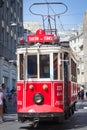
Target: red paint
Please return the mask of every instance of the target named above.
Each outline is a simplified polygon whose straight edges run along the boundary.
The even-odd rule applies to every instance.
[[[65,100],[64,99],[64,91],[66,91],[64,87],[64,83],[59,81],[52,81],[48,82],[48,81],[43,82],[39,81],[32,81],[34,82],[29,82],[25,83],[25,85],[21,82],[22,83],[18,82],[17,85],[17,100],[18,108],[18,112],[26,112],[30,111],[39,112],[64,112],[65,107],[64,104]],[[70,105],[77,100],[77,85],[74,83],[69,82],[68,87],[68,104]],[[36,93],[40,93],[44,96],[44,100],[43,104],[39,105],[36,105],[33,100],[34,93],[35,95]],[[46,90],[43,89],[43,85],[47,85],[48,87],[48,89]],[[31,89],[30,85],[34,86],[33,87],[33,89]]]
[[[69,84],[68,91],[68,103],[71,104],[76,101],[77,101],[77,83],[73,82],[69,82],[68,86]]]
[[[18,110],[22,108],[23,108],[23,92],[24,84],[22,82],[18,82],[17,85],[17,108]]]
[[[63,95],[64,97],[64,92],[63,83],[59,83],[57,82],[55,83],[54,81],[54,88],[55,90],[54,95],[55,95],[54,100],[54,105],[57,107],[64,109],[64,99]]]
[[[17,89],[17,93],[18,97],[17,99],[18,105],[18,111],[21,111],[19,110],[23,111],[25,108],[28,112],[30,108],[34,106],[37,106],[38,108],[39,109],[34,108],[32,109],[36,109],[35,112],[37,109],[38,113],[40,111],[45,111],[43,110],[45,105],[46,107],[47,105],[46,111],[58,111],[56,112],[61,111],[63,111],[63,83],[57,82],[51,82],[53,81],[49,82],[36,82],[32,81],[34,82],[27,82],[25,86],[27,87],[23,88],[24,84],[23,86],[23,83],[17,83],[17,88],[21,88],[19,89],[21,90]],[[44,101],[42,105],[36,105],[33,100],[34,93],[35,94],[37,93],[41,93],[44,97]],[[46,90],[43,89],[43,85],[45,85],[45,83],[48,87],[48,89]],[[33,85],[33,89],[29,89],[31,88],[28,86]],[[26,105],[26,107],[23,107],[24,102],[23,104],[24,101]],[[24,93],[24,99],[23,98],[23,91]],[[22,104],[21,105],[18,103],[22,102]],[[26,99],[26,101],[24,100],[25,99]]]
[[[46,81],[46,83],[42,82],[30,82],[28,83],[27,84],[26,97],[28,100],[26,100],[26,107],[31,106],[29,105],[34,105],[33,97],[35,95],[33,94],[40,93],[44,96],[44,104],[46,104],[50,105],[51,103],[51,97],[50,99],[51,95],[51,83],[47,83]],[[48,87],[48,90],[43,90],[43,86],[45,83]],[[32,90],[29,89],[29,86],[32,85],[34,86],[34,89]]]

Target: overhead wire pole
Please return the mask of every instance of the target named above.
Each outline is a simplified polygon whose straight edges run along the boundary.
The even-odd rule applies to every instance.
[[[56,36],[57,35],[57,31],[56,24],[56,16],[54,16],[53,20],[54,20],[55,32]],[[56,14],[56,13],[51,6],[50,4],[49,6],[54,14]],[[46,0],[46,4],[47,3],[49,2]]]
[[[32,14],[41,16],[43,20],[43,26],[45,30],[45,21],[48,17],[48,23],[50,28],[51,34],[53,30],[55,33],[56,34],[57,34],[56,25],[56,16],[59,16],[67,12],[68,8],[69,7],[65,6],[67,5],[61,2],[47,2],[43,3],[44,2],[40,3],[34,3],[30,6],[29,10]],[[32,7],[34,6],[38,6],[39,5],[47,5],[48,9],[48,15],[45,15],[38,12],[38,13],[32,11]],[[49,8],[50,5],[57,5],[55,4],[63,5],[65,8],[65,10],[60,13],[56,13],[54,11],[51,7],[51,9],[54,13],[53,15],[50,15]],[[51,20],[50,22],[51,18],[54,22],[55,26],[55,31],[52,29],[51,24]]]
[[[48,30],[50,28],[51,31],[51,25],[50,20],[49,9],[49,5],[47,3],[48,11]]]

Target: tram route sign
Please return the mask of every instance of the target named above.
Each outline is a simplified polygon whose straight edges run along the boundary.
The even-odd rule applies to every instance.
[[[42,43],[47,42],[58,42],[59,40],[60,39],[56,36],[53,35],[55,34],[46,34],[44,30],[39,30],[35,33],[37,34],[32,35],[28,35],[27,37],[27,41],[28,43],[35,42],[33,43],[40,42],[44,42]]]
[[[27,41],[28,43],[33,42],[52,42],[53,40],[53,35],[30,35],[27,37]]]

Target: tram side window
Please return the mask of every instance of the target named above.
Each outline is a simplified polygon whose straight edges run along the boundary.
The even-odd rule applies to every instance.
[[[54,53],[53,56],[53,74],[54,76],[53,75],[54,79],[58,79],[58,53]]]
[[[29,55],[27,59],[27,70],[28,72],[27,71],[28,77],[29,78],[37,78],[37,55]]]
[[[73,60],[72,58],[71,61],[71,80],[75,82],[77,82],[77,76],[76,71],[77,73],[76,68],[76,64]]]
[[[40,78],[50,78],[50,59],[49,55],[40,55]]]
[[[20,80],[23,80],[23,54],[20,54],[19,56],[19,60],[20,72]]]

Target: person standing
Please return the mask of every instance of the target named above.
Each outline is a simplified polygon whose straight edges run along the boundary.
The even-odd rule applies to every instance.
[[[84,90],[81,90],[81,98],[83,101],[84,97]]]
[[[87,97],[87,91],[86,93],[86,99]]]
[[[3,105],[4,93],[3,95],[1,84],[0,86],[0,121],[2,124],[3,120]]]

